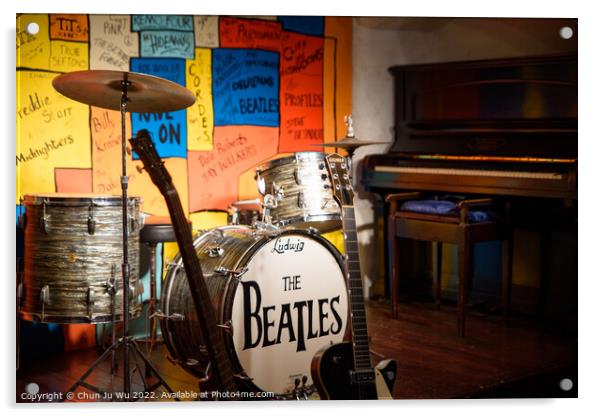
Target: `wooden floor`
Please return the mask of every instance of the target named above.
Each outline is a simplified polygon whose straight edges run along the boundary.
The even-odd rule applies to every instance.
[[[546,330],[528,320],[513,319],[509,326],[505,326],[500,317],[470,312],[467,321],[466,338],[459,338],[456,333],[456,315],[454,306],[443,306],[439,312],[430,303],[406,302],[400,305],[399,320],[395,321],[388,318],[388,305],[371,302],[367,307],[368,321],[374,363],[382,356],[395,359],[399,367],[394,393],[396,399],[534,397],[577,397],[577,337],[562,335],[552,329]],[[65,392],[99,355],[94,348],[33,360],[23,361],[17,374],[16,388],[17,402],[23,402],[20,397],[28,383],[34,382],[40,386],[39,392]],[[175,391],[198,390],[196,379],[167,360],[165,346],[161,345],[152,352],[152,362]],[[108,360],[86,381],[92,384],[107,387],[110,382]],[[571,378],[575,386],[568,392],[561,391],[558,384],[562,378]],[[116,377],[114,381],[116,390],[122,386],[121,378]],[[133,391],[141,391],[141,385],[137,382]]]

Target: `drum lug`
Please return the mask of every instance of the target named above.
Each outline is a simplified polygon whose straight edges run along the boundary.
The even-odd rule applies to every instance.
[[[302,181],[300,177],[299,169],[300,168],[296,167],[293,172],[293,174],[295,181],[297,185],[302,185]]]
[[[232,322],[233,321],[229,320],[222,324],[217,324],[217,327],[223,328],[228,334],[232,334]]]
[[[111,273],[110,277],[108,277],[106,283],[105,281],[105,286],[108,293],[112,296],[112,295],[116,294],[116,284],[115,286],[116,269],[117,269],[115,264],[111,264]]]
[[[155,317],[162,320],[163,320],[184,321],[185,319],[184,315],[179,313],[173,313],[169,316],[159,310],[158,310],[150,316],[149,319]]]
[[[45,307],[49,302],[50,295],[49,292],[49,287],[50,286],[47,285],[43,286],[40,292],[40,299],[42,303],[42,321],[46,320],[45,319]]]
[[[134,233],[135,229],[136,231],[137,222],[134,216],[128,215],[128,233]]]
[[[95,293],[93,288],[92,287],[88,287],[87,292],[87,297],[88,317],[91,321],[92,319],[92,315],[93,309],[95,302]]]
[[[307,228],[308,233],[311,235],[315,236],[319,235],[319,230],[316,228],[311,226]]]
[[[47,216],[46,211],[46,201],[42,202],[42,215],[40,219],[40,227],[41,231],[45,234],[48,234],[48,220],[49,216]]]
[[[219,246],[213,246],[215,247],[211,247],[205,250],[205,253],[211,258],[221,257],[224,253],[224,249]]]
[[[246,266],[239,270],[234,270],[228,269],[222,266],[221,266],[214,269],[214,273],[221,274],[225,276],[231,276],[239,282],[240,282],[242,276],[248,271],[248,267]]]
[[[297,204],[299,208],[303,209],[307,208],[307,206],[305,198],[303,191],[299,191],[298,197]]]
[[[90,235],[94,235],[96,226],[96,222],[92,217],[88,217],[88,232]]]
[[[260,194],[263,195],[266,193],[265,179],[260,175],[260,171],[259,168],[256,168],[255,179],[257,184],[257,188]]]
[[[94,235],[96,226],[96,222],[93,215],[93,204],[89,204],[89,213],[87,223],[88,221],[88,232],[90,235]]]

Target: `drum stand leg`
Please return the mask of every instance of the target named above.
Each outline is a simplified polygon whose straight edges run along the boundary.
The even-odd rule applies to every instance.
[[[150,285],[150,294],[149,303],[147,311],[146,324],[146,331],[148,338],[139,340],[140,341],[148,343],[147,348],[147,354],[151,353],[157,340],[157,318],[155,314],[157,311],[156,303],[157,305],[156,270],[156,251],[157,243],[149,243],[150,253],[150,279],[149,277]]]
[[[112,358],[118,349],[126,346],[131,349],[123,350],[134,355],[135,368],[140,376],[144,387],[144,392],[151,392],[162,386],[171,394],[175,394],[172,389],[159,373],[148,358],[144,354],[134,339],[129,337],[123,337],[118,340],[112,345],[98,358],[93,363],[88,369],[67,391],[67,393],[72,393],[80,386],[96,393],[103,395],[104,399],[130,401],[144,398],[144,395],[137,395],[132,397],[131,384],[128,392],[124,392],[121,396],[117,395],[113,392],[104,391],[97,387],[86,382],[85,381],[100,364],[111,355]],[[140,358],[147,369],[157,378],[157,382],[151,385],[148,384],[143,375],[139,361]],[[124,368],[124,378],[131,382],[130,377],[133,369]],[[180,401],[176,396],[172,396],[173,400]],[[62,401],[64,401],[65,395]]]
[[[122,199],[122,238],[123,256],[122,270],[123,326],[123,337],[114,343],[103,353],[67,392],[71,392],[79,386],[81,386],[98,393],[103,393],[100,389],[85,382],[85,380],[94,370],[109,354],[113,357],[115,351],[121,346],[123,347],[123,375],[124,379],[123,392],[123,397],[126,402],[136,399],[132,395],[131,372],[129,361],[130,347],[134,356],[138,355],[157,377],[159,381],[152,386],[148,387],[143,375],[138,371],[147,393],[163,385],[170,393],[174,393],[166,382],[142,352],[134,340],[129,335],[129,321],[130,283],[129,279],[130,273],[128,246],[128,233],[129,229],[128,214],[128,179],[126,169],[126,138],[125,115],[127,110],[128,94],[128,88],[131,84],[125,72],[124,78],[121,82],[122,94],[120,101],[121,129],[122,137],[122,173],[121,177]]]

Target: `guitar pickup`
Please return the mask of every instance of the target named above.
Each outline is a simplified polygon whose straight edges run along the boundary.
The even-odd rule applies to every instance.
[[[373,384],[375,379],[375,375],[373,369],[366,369],[364,370],[353,371],[353,370],[349,371],[350,381],[352,385],[366,385]]]

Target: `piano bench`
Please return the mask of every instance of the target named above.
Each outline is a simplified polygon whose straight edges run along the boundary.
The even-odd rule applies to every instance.
[[[450,243],[458,245],[458,320],[457,329],[460,336],[465,334],[466,301],[472,280],[471,270],[473,247],[474,243],[498,240],[502,241],[502,298],[504,317],[508,320],[510,301],[512,254],[512,232],[504,217],[491,210],[477,210],[475,209],[494,205],[491,199],[462,200],[457,203],[439,200],[422,200],[419,193],[399,193],[387,195],[386,200],[389,204],[388,225],[389,276],[391,307],[391,315],[393,319],[398,319],[398,304],[400,277],[400,266],[399,239],[419,240],[435,242],[436,273],[434,274],[433,295],[438,307],[440,306],[441,292],[441,263],[442,243]]]

